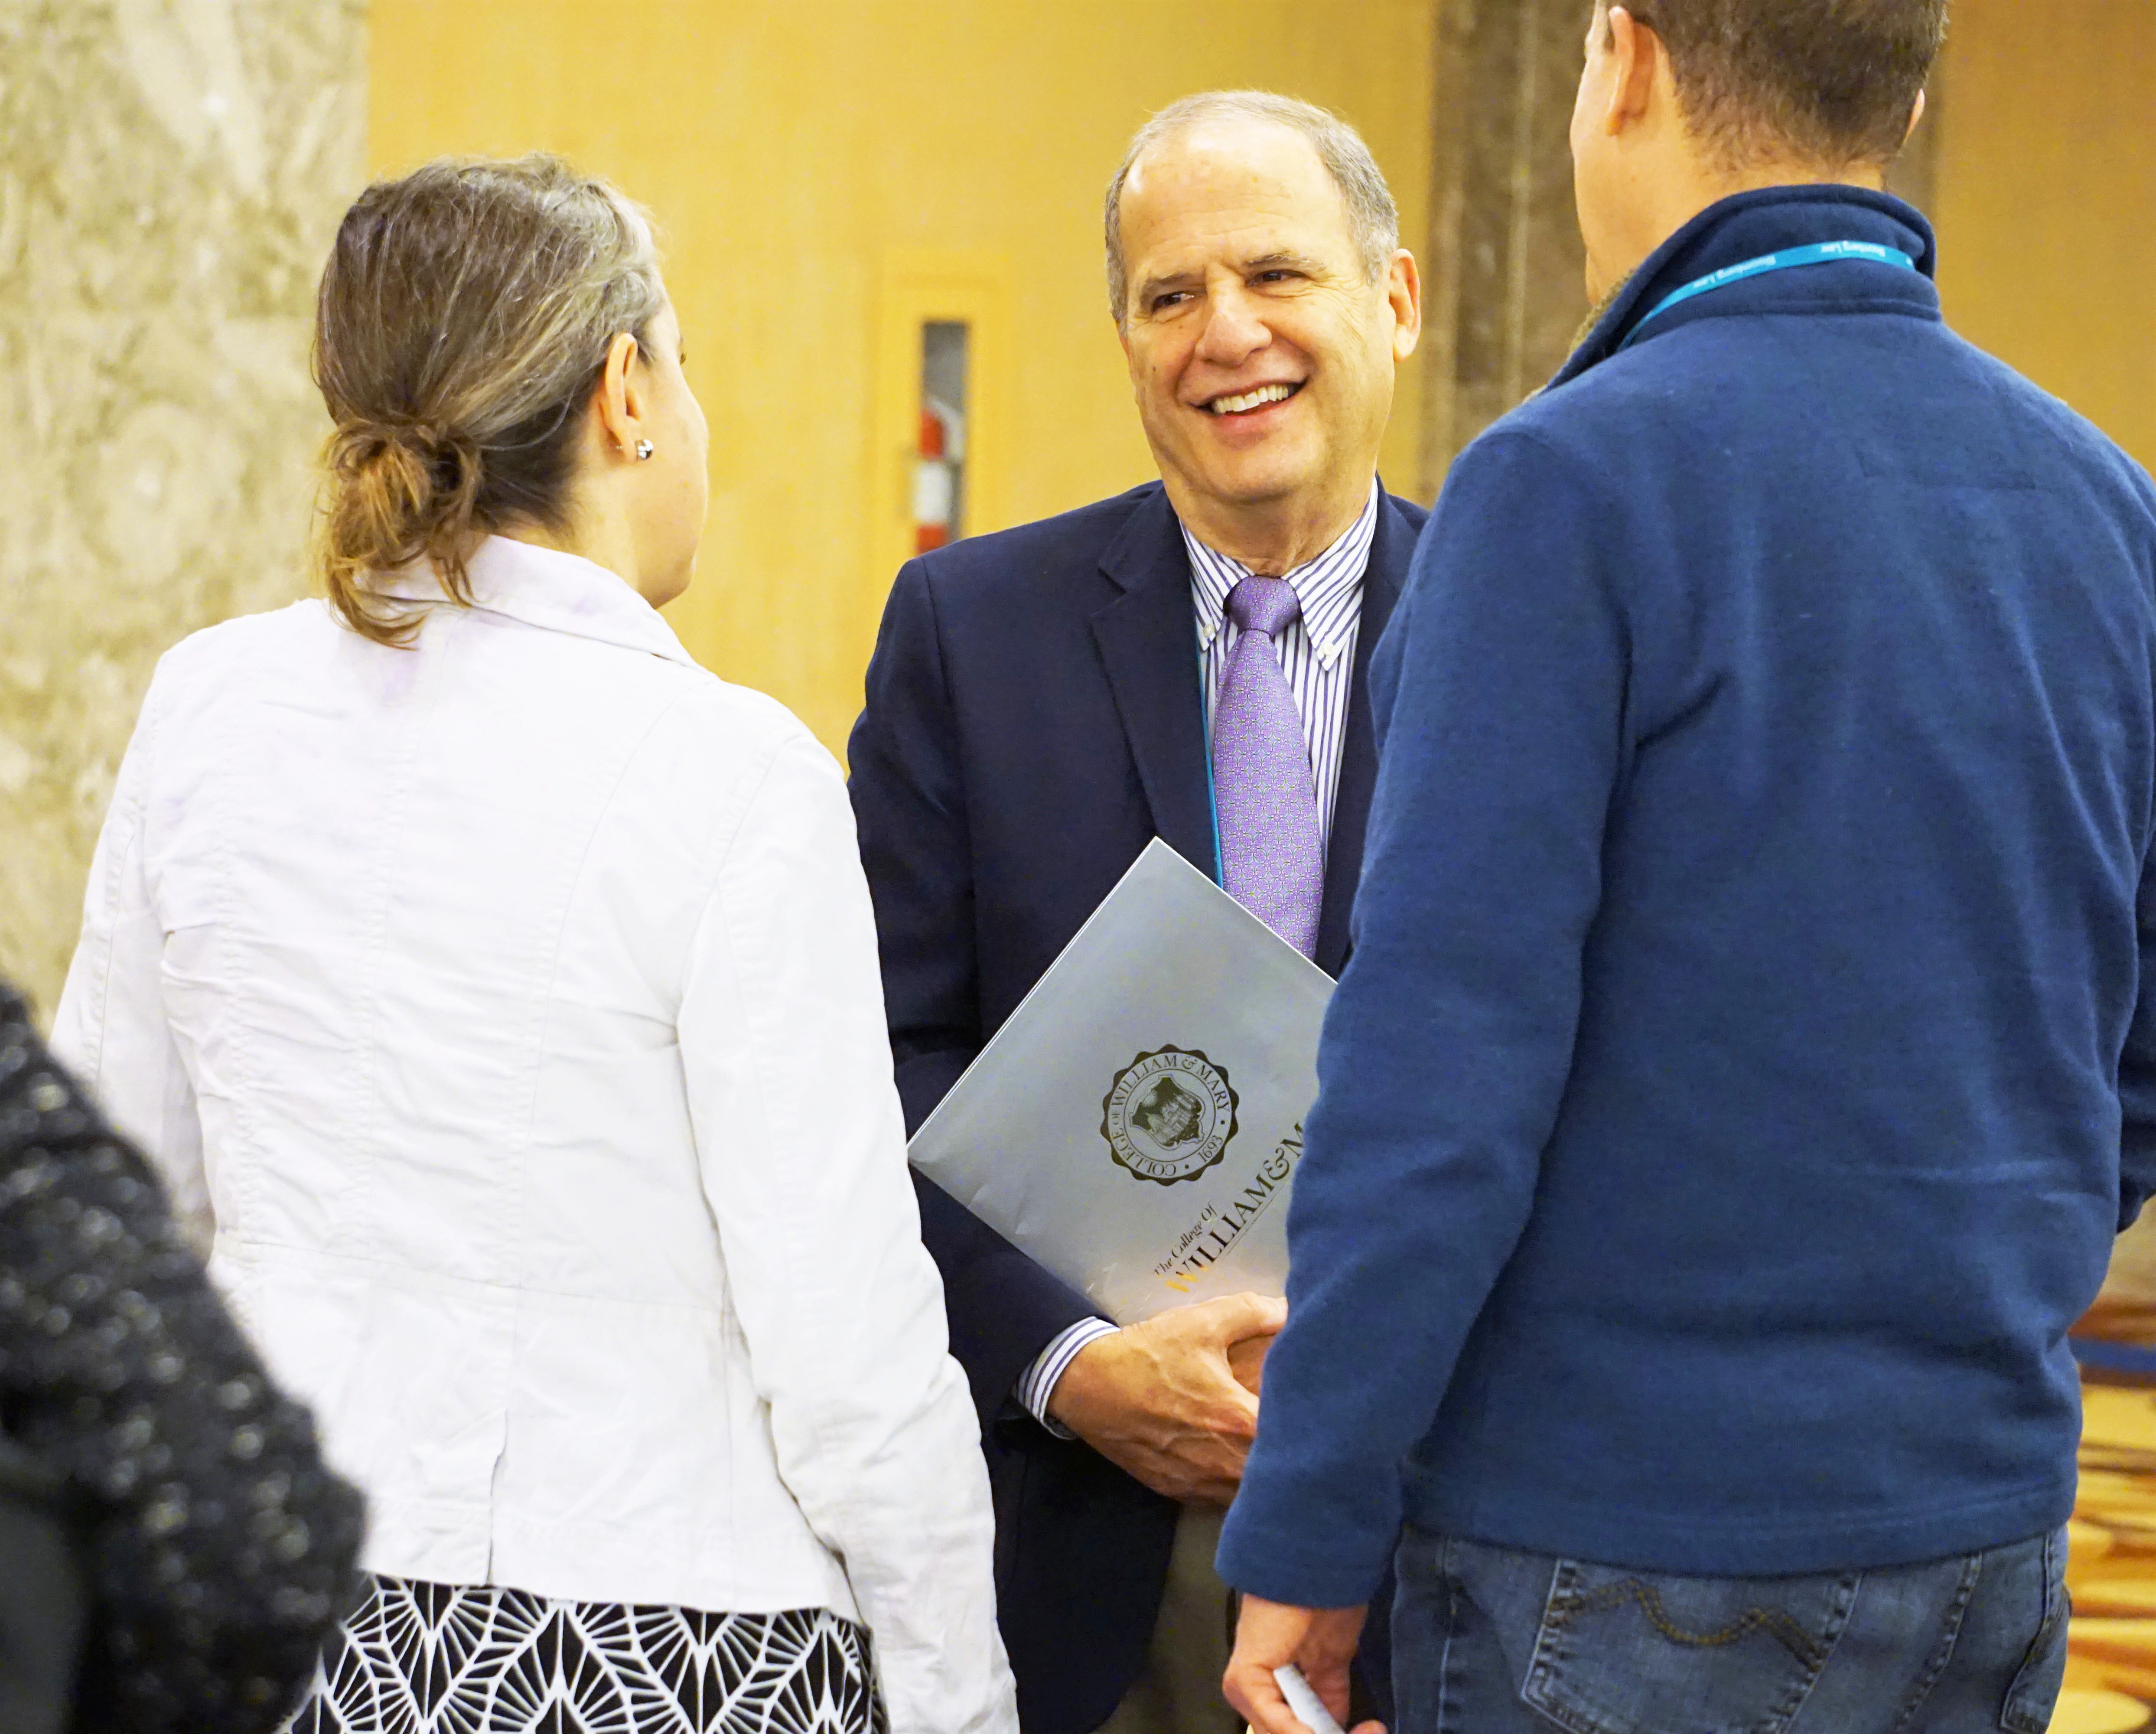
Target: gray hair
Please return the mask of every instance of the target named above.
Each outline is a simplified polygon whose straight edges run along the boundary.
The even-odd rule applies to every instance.
[[[1383,175],[1363,138],[1344,119],[1308,102],[1260,90],[1218,90],[1188,96],[1158,112],[1135,135],[1107,190],[1104,214],[1107,283],[1112,313],[1119,327],[1125,323],[1128,287],[1120,233],[1120,203],[1125,185],[1137,160],[1152,147],[1174,135],[1210,120],[1247,120],[1279,126],[1307,138],[1342,197],[1352,238],[1368,279],[1374,283],[1383,274],[1399,244],[1398,210]]]

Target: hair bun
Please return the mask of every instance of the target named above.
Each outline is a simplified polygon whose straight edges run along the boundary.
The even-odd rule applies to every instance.
[[[467,491],[475,497],[483,473],[482,445],[478,440],[465,434],[452,432],[421,420],[398,430],[398,438],[409,443],[415,454],[430,468],[437,491],[455,495]]]
[[[483,448],[478,440],[424,420],[385,421],[358,419],[338,427],[332,437],[333,445],[346,459],[346,474],[357,473],[381,465],[416,461],[454,490],[459,476],[481,464]]]
[[[326,452],[329,467],[338,485],[339,510],[372,539],[377,569],[401,566],[441,552],[472,532],[474,507],[484,476],[482,450],[477,440],[425,422],[354,419],[334,429]]]

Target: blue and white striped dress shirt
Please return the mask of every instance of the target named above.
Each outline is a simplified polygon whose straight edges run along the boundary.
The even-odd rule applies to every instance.
[[[1368,561],[1374,532],[1380,493],[1375,480],[1363,511],[1349,530],[1316,558],[1283,575],[1301,603],[1299,617],[1275,641],[1301,717],[1310,756],[1322,839],[1329,849],[1342,755]],[[1184,526],[1205,697],[1209,741],[1222,673],[1240,631],[1225,616],[1228,597],[1250,569],[1204,544]],[[1070,1436],[1048,1416],[1047,1403],[1063,1372],[1081,1349],[1116,1327],[1098,1318],[1079,1321],[1058,1336],[1023,1374],[1014,1392],[1022,1405],[1052,1432]]]

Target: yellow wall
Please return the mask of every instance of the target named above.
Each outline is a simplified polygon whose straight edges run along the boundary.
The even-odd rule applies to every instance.
[[[2148,89],[2156,72],[2156,0],[1957,0],[1943,85],[1936,206],[1942,249],[1941,286],[1948,316],[1959,331],[2068,401],[2148,464],[2156,464],[2156,104]]]
[[[1424,0],[373,0],[369,155],[376,172],[395,172],[438,152],[552,149],[615,179],[660,218],[697,390],[713,422],[713,506],[696,588],[673,611],[685,642],[711,668],[780,696],[836,748],[850,725],[900,521],[896,480],[906,456],[877,415],[878,328],[886,283],[917,280],[924,249],[1006,282],[995,518],[1020,522],[1119,490],[1152,475],[1104,300],[1098,215],[1101,195],[1129,134],[1150,112],[1190,90],[1231,84],[1281,89],[1340,110],[1363,129],[1393,183],[1410,245],[1425,228],[1432,14]],[[1397,485],[1413,479],[1419,415],[1409,369],[1384,461]]]

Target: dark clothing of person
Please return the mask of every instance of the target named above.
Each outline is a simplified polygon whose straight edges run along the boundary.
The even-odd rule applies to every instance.
[[[359,1605],[331,1639],[289,1734],[888,1734],[888,1715],[877,1691],[868,1629],[825,1608],[737,1613],[546,1597],[501,1586],[459,1586],[374,1575]]]
[[[0,1730],[8,1734],[65,1734],[72,1724],[88,1608],[82,1547],[64,1482],[28,1452],[0,1434]]]
[[[850,742],[850,786],[876,917],[898,1081],[909,1131],[916,1129],[1156,834],[1217,878],[1204,705],[1188,554],[1163,487],[1157,482],[1059,517],[958,543],[908,563],[896,578],[867,679],[867,705]],[[1028,1734],[1084,1734],[1106,1719],[1143,1664],[1172,1547],[1178,1509],[1081,1442],[1055,1439],[1009,1398],[1013,1385],[1044,1347],[1096,1309],[918,1176],[925,1239],[945,1282],[952,1346],[979,1405],[997,1506],[999,1615]],[[1381,500],[1368,563],[1316,958],[1331,973],[1342,967],[1376,763],[1366,686],[1368,658],[1393,609],[1424,512],[1389,495]]]
[[[359,1495],[323,1466],[309,1413],[277,1390],[182,1236],[157,1181],[49,1056],[20,997],[0,985],[0,1429],[65,1484],[78,1502],[91,1605],[77,1701],[77,1726],[104,1734],[266,1734],[289,1714],[356,1584],[363,1510]]]
[[[1348,1606],[1371,1594],[1399,1523],[1495,1545],[1645,1570],[1746,1577],[1887,1567],[1998,1547],[2057,1527],[2073,1504],[2079,1385],[2065,1339],[2156,1177],[2156,890],[2148,872],[2156,777],[2156,488],[2102,434],[1942,323],[1925,219],[1886,194],[1829,186],[1749,192],[1703,213],[1650,259],[1548,391],[1486,433],[1453,469],[1373,674],[1383,754],[1352,958],[1330,1007],[1291,1221],[1290,1323],[1268,1358],[1262,1425],[1219,1557],[1229,1583],[1291,1604]],[[1640,321],[1681,285],[1778,250],[1848,239],[1904,249],[1922,269],[1850,261],[1751,277]]]
[[[1763,1578],[1702,1578],[1599,1567],[1409,1529],[1399,1552],[1394,1675],[1401,1734],[1631,1734],[1631,1730],[1766,1729],[1793,1734],[2043,1734],[2051,1723],[2067,1660],[2066,1542],[2063,1531],[1974,1553],[1907,1566]]]

